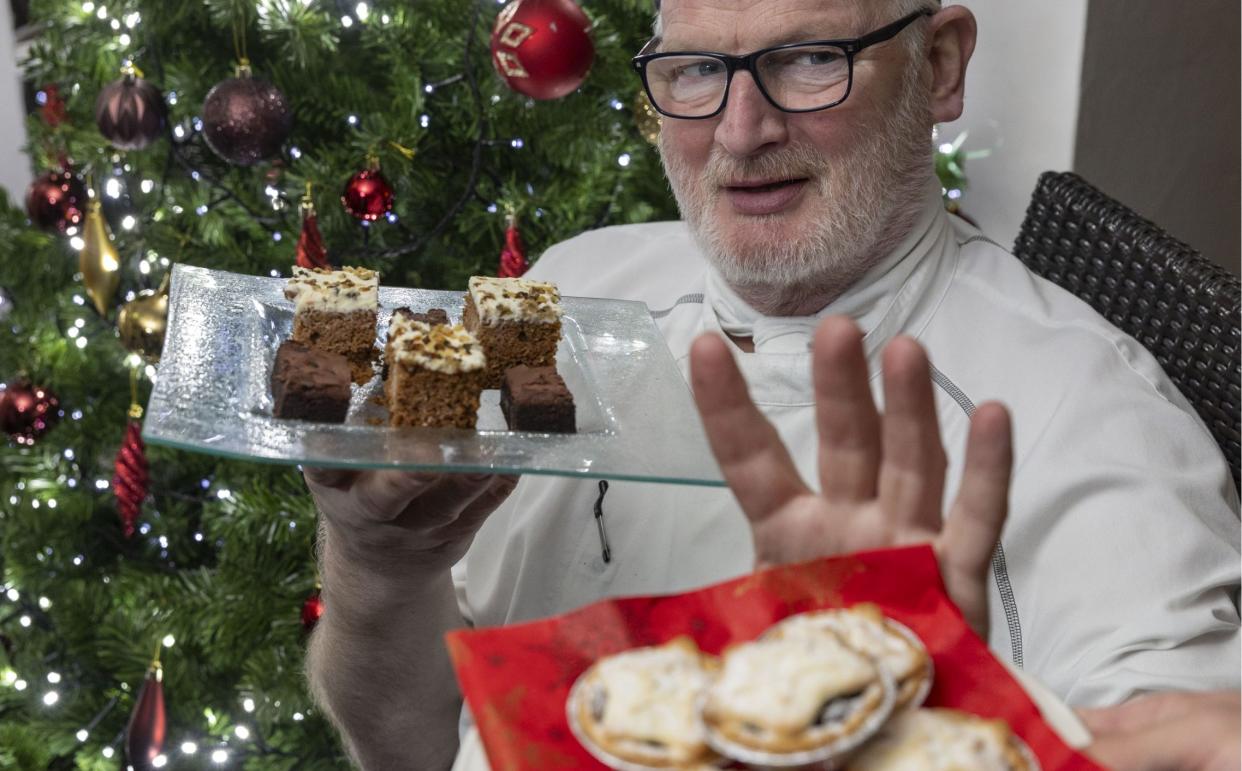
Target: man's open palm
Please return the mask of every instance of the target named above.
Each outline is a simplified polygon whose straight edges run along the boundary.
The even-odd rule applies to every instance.
[[[1012,457],[1009,413],[997,403],[982,404],[972,416],[962,483],[946,518],[941,512],[947,461],[940,440],[928,361],[921,347],[910,338],[897,338],[883,351],[884,414],[879,413],[872,398],[861,333],[850,319],[832,316],[820,324],[813,347],[813,371],[819,439],[818,471],[821,493],[806,486],[776,431],[751,400],[726,342],[713,334],[698,338],[691,349],[691,385],[713,450],[728,483],[751,523],[758,568],[866,549],[930,542],[934,547],[950,597],[959,605],[972,627],[986,637],[988,568],[1006,516]]]

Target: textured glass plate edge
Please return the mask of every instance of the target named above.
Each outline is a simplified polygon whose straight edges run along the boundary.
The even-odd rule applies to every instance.
[[[572,450],[580,455],[589,450],[598,457],[575,457],[574,461],[539,465],[496,462],[419,462],[407,459],[321,457],[244,441],[247,420],[243,413],[245,378],[241,362],[252,361],[250,320],[256,302],[287,303],[282,294],[285,279],[243,275],[177,264],[173,272],[165,349],[148,406],[143,435],[151,444],[228,458],[272,464],[364,469],[395,469],[432,472],[528,474],[722,487],[724,482],[708,446],[687,384],[643,303],[593,298],[563,297],[567,317],[577,325],[591,349],[582,364],[596,382],[608,389],[610,373],[635,379],[639,388],[652,387],[661,401],[657,409],[646,409],[638,398],[615,403],[608,416],[611,429],[604,435],[513,435],[416,429],[427,441],[459,441],[486,452],[532,442],[540,449]],[[461,293],[383,287],[380,304],[387,306],[460,302]],[[330,435],[333,429],[355,428],[267,419],[267,423],[294,436]],[[373,437],[411,436],[408,429],[374,428]],[[212,433],[204,431],[204,421],[186,416],[197,410],[212,418]],[[631,340],[613,335],[618,323],[630,325]]]

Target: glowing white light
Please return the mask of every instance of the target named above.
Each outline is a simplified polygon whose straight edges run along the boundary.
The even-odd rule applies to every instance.
[[[250,734],[249,729],[242,725],[237,725],[234,730],[235,735],[240,739],[244,740],[249,738]]]
[[[272,235],[274,241],[278,242],[283,239],[283,235],[279,232],[274,232]]]
[[[7,592],[7,596],[9,600],[15,602],[20,599],[19,591],[13,588],[9,588]],[[17,501],[13,501],[14,503]]]
[[[121,224],[122,228],[126,230],[132,230],[136,224],[136,219],[131,215],[127,215],[122,219]]]
[[[104,490],[108,489],[109,485],[109,481],[105,479],[97,479],[95,482],[95,486],[97,490]]]
[[[82,3],[82,11],[88,14],[92,13],[95,9],[94,3],[89,1]]]
[[[217,497],[222,500],[230,499],[232,495],[230,489],[222,489],[217,492]]]
[[[162,768],[167,764],[168,760],[166,756],[161,754],[152,759],[152,766],[156,768]]]
[[[254,712],[255,708],[255,701],[251,698],[248,697],[243,700],[243,709],[247,712]]]
[[[77,348],[82,349],[86,347],[88,343],[88,339],[85,337],[78,337],[75,343]]]
[[[0,682],[7,686],[12,686],[18,678],[15,671],[10,668],[6,668],[0,676]]]
[[[79,236],[73,236],[69,242],[71,247],[76,251],[82,251],[85,247],[85,241]],[[75,296],[75,302],[79,299]],[[79,302],[78,304],[83,304]]]
[[[85,742],[89,736],[89,732],[85,729],[81,729],[76,733],[76,737],[79,742]]]
[[[115,752],[111,746],[103,748],[102,753],[105,758],[111,758],[114,756]]]
[[[76,338],[80,334],[80,330],[76,327],[72,327],[67,330],[66,334],[70,338]]]
[[[165,257],[160,257],[160,264],[165,267],[169,266],[170,262],[169,258]]]
[[[127,27],[132,29],[134,27],[141,21],[141,14],[138,12],[134,12],[127,15],[124,22]]]
[[[50,691],[45,693],[42,699],[43,703],[47,706],[51,706],[57,703],[59,699],[59,694],[55,691]]]
[[[32,508],[37,509],[41,507],[41,503],[38,499],[32,499],[31,504]]]
[[[381,15],[381,23],[385,25],[389,24],[392,18],[386,13]]]
[[[139,264],[139,270],[141,274],[146,275],[150,273],[151,267],[150,263],[146,259],[142,259]]]
[[[118,41],[121,46],[126,47],[130,45],[132,41],[130,35],[127,33],[123,33],[118,37]]]
[[[61,680],[61,676],[58,672],[50,671],[46,676],[49,683],[54,684],[58,684]]]
[[[202,131],[204,126],[202,119],[196,116],[192,119],[192,123],[193,127],[196,131]]]
[[[56,498],[52,498],[47,501],[47,506],[52,509],[54,509],[58,506]]]
[[[115,31],[121,29],[121,24],[120,20],[116,19],[112,19],[110,23],[111,28]]]
[[[183,126],[179,125],[174,127],[173,132],[175,137],[179,139],[184,138],[186,132]]]
[[[221,749],[217,749],[212,752],[211,757],[212,761],[217,764],[222,764],[228,761],[228,751]]]
[[[419,119],[420,125],[424,128],[429,127],[430,122],[430,118],[428,114],[422,114]]]
[[[295,712],[292,717],[294,721],[301,721],[305,718],[301,712]]]
[[[15,495],[11,495],[9,499],[10,506],[11,505],[17,505],[19,498]]]
[[[196,743],[192,741],[186,741],[181,744],[180,748],[183,754],[192,755],[196,753],[198,749],[198,747]]]
[[[105,193],[112,198],[119,198],[121,191],[120,181],[115,178],[109,178],[105,184]]]
[[[23,627],[30,627],[32,623],[32,618],[28,615],[22,615],[19,620],[20,625]]]
[[[341,17],[341,22],[342,26],[348,28],[352,27],[353,23],[353,17],[346,15]]]
[[[627,167],[631,161],[631,155],[627,153],[623,153],[618,156],[617,162],[619,166],[623,167]]]
[[[275,198],[279,196],[279,190],[273,186],[267,185],[264,191],[266,195],[270,197]]]
[[[299,159],[302,155],[302,153],[298,147],[292,146],[289,151],[290,155],[293,159]]]
[[[521,138],[513,138],[510,143],[512,148],[516,149],[520,149],[524,147],[524,140]]]
[[[355,14],[359,20],[364,22],[368,19],[370,10],[366,2],[359,2],[355,9]]]
[[[430,84],[426,84],[424,88],[425,93],[430,94],[434,92],[434,86]]]
[[[52,603],[50,599],[44,596],[40,596],[38,600],[39,607],[43,610],[47,610],[52,607]],[[51,678],[51,674],[49,674],[49,679]],[[58,674],[56,678],[59,678]],[[56,682],[54,679],[52,682]]]
[[[14,688],[19,691],[23,691],[27,688],[28,684],[24,679],[18,678],[13,684]]]
[[[107,16],[107,10],[106,6],[101,6],[97,9],[96,14],[97,18],[101,19],[105,19]]]
[[[356,126],[358,123],[358,117],[352,114],[347,117],[347,123],[352,126]]]
[[[71,414],[72,419],[76,421],[82,419],[83,415],[82,411],[76,408]]]
[[[176,641],[174,636],[172,634],[168,634],[162,639],[162,643],[165,648],[170,648],[174,646]]]
[[[945,154],[949,154],[953,152],[954,148],[952,143],[942,143],[938,149],[940,153]]]
[[[73,558],[72,562],[75,566],[79,566],[83,563],[84,559],[82,555],[78,555]]]
[[[169,105],[176,105],[178,100],[177,92],[173,91],[170,91],[167,96],[167,101]]]
[[[205,204],[198,206],[195,211],[197,215],[202,216],[206,214],[208,210],[208,206]]]
[[[196,532],[193,537],[195,541],[201,543],[204,539],[204,535],[200,532]]]
[[[154,365],[147,365],[144,369],[144,374],[147,378],[149,380],[153,382],[155,381],[157,372]]]
[[[610,101],[610,106],[615,110],[620,110],[624,109],[624,104],[619,100],[615,98]]]
[[[169,542],[167,536],[161,535],[158,540],[161,547],[165,549],[168,548]]]

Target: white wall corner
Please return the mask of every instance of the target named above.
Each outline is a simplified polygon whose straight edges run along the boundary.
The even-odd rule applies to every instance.
[[[31,178],[29,161],[23,151],[27,140],[24,121],[24,104],[10,4],[6,1],[0,1],[0,190],[7,191],[10,200],[17,205],[21,206],[25,190]]]

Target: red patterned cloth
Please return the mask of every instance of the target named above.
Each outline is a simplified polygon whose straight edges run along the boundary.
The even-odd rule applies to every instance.
[[[933,657],[936,677],[925,706],[953,708],[1006,721],[1037,755],[1045,771],[1099,769],[1089,759],[1065,745],[1043,718],[1023,689],[966,623],[945,592],[934,554],[928,546],[868,552],[775,568],[685,594],[601,601],[560,617],[506,627],[455,631],[446,638],[461,688],[476,720],[492,767],[496,771],[603,768],[575,740],[568,726],[564,703],[573,681],[599,657],[635,647],[660,644],[680,635],[690,635],[704,651],[717,655],[729,644],[753,640],[775,622],[794,613],[871,602],[918,634]]]

